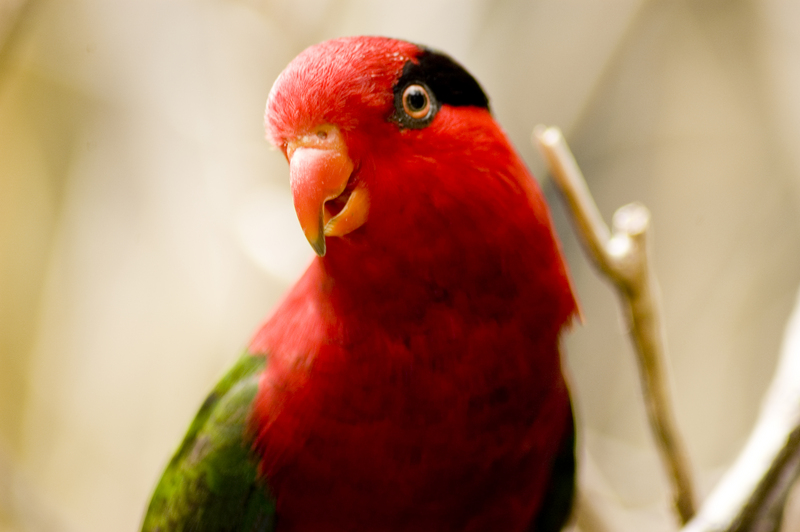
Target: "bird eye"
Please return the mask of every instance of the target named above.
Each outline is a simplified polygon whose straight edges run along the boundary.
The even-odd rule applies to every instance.
[[[406,114],[410,117],[417,120],[426,118],[431,111],[431,100],[425,87],[417,84],[407,86],[404,91],[402,96],[403,108]]]
[[[398,84],[393,88],[394,98],[394,111],[389,119],[395,122],[403,129],[420,129],[429,125],[434,119],[440,108],[439,104],[433,91],[423,81],[415,80],[405,84]]]

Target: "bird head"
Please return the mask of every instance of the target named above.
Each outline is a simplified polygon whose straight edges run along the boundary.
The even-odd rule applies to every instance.
[[[268,139],[285,154],[290,166],[290,183],[297,215],[306,237],[319,256],[326,254],[326,237],[342,237],[356,231],[374,218],[401,211],[402,194],[420,194],[429,183],[414,191],[409,182],[417,178],[416,174],[433,173],[430,162],[441,157],[454,137],[453,121],[438,118],[444,107],[468,107],[489,117],[487,97],[475,79],[448,56],[403,41],[379,37],[351,37],[324,42],[306,50],[290,63],[275,82],[268,99],[265,120]]]
[[[488,99],[478,82],[461,66],[445,54],[399,40],[377,37],[351,37],[331,40],[306,49],[277,78],[268,98],[265,119],[268,139],[283,152],[289,162],[291,188],[296,212],[304,233],[320,258],[319,263],[353,303],[367,308],[364,302],[393,300],[425,302],[461,293],[486,313],[501,316],[511,299],[525,300],[533,320],[545,320],[557,329],[576,308],[563,260],[542,192],[488,109]]]

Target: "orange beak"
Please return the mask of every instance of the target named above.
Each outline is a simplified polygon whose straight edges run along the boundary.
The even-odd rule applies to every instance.
[[[336,126],[325,125],[317,128],[311,133],[288,142],[286,152],[290,167],[290,182],[295,209],[301,226],[308,241],[319,256],[324,256],[326,251],[325,236],[343,236],[358,228],[366,221],[369,207],[368,194],[362,183],[348,187],[354,168],[341,133]]]

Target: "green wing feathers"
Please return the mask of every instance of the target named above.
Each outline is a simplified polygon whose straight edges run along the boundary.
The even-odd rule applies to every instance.
[[[247,432],[247,420],[258,386],[259,375],[265,366],[265,358],[245,354],[221,380],[207,398],[197,414],[179,448],[168,465],[153,495],[142,526],[142,532],[223,531],[250,531],[271,532],[274,528],[275,514],[274,503],[266,487],[257,478],[258,461],[251,451],[250,438]]]

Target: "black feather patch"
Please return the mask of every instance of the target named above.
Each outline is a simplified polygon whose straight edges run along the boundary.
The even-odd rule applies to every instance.
[[[464,68],[448,56],[442,53],[423,48],[416,61],[408,61],[404,66],[402,74],[393,89],[395,104],[395,112],[391,118],[405,128],[419,128],[427,126],[435,115],[440,105],[461,106],[471,106],[489,109],[488,98],[479,84]],[[405,113],[402,99],[405,89],[413,84],[419,84],[429,89],[433,97],[434,112],[424,120],[414,120]]]

